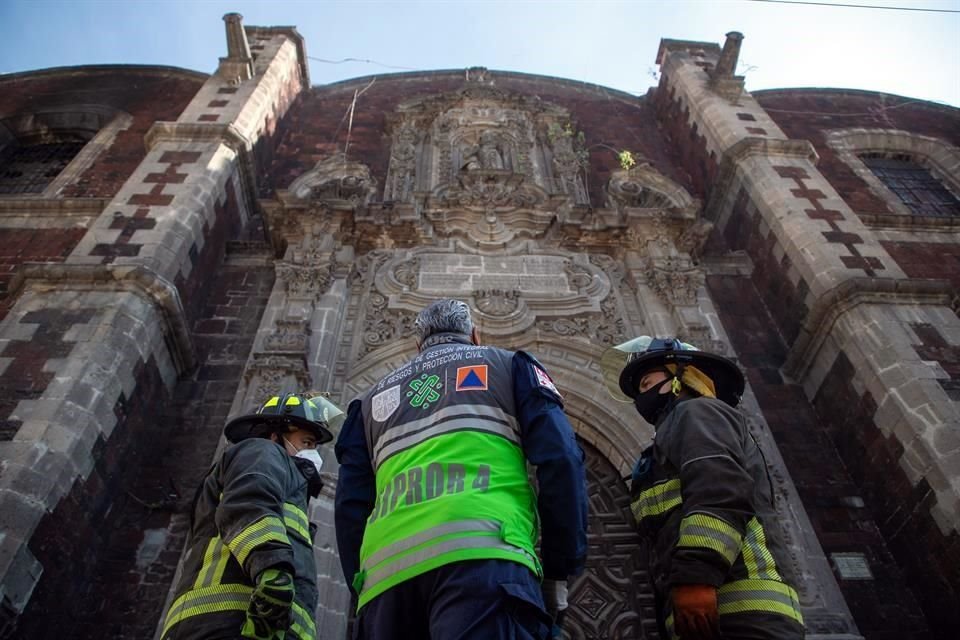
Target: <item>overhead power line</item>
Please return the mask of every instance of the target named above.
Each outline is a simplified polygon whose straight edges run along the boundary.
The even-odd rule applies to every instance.
[[[837,3],[819,2],[800,0],[746,0],[753,2],[760,2],[784,4],[806,5],[836,7],[873,9],[890,10],[927,12],[950,13],[960,13],[960,10],[942,9],[911,7],[901,7]]]
[[[306,56],[308,59],[330,64],[341,64],[349,62],[355,62],[372,64],[391,69],[406,70],[415,70],[417,69],[406,67],[389,65],[368,59],[346,58],[339,60],[329,60],[310,56]]]

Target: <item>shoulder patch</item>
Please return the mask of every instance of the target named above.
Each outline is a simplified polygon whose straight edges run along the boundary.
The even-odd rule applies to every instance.
[[[371,400],[372,406],[372,416],[375,421],[380,422],[386,421],[396,410],[399,406],[401,398],[400,386],[396,385],[385,390],[375,395]]]
[[[538,385],[543,388],[548,389],[559,397],[562,397],[549,375],[539,366],[539,363],[535,363],[533,368],[536,376]]]

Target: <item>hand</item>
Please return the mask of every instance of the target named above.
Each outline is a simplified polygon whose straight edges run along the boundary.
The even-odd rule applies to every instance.
[[[289,623],[290,609],[294,599],[294,584],[292,575],[285,570],[270,568],[262,571],[257,577],[257,585],[251,597],[244,624],[241,633],[242,637],[258,640],[284,640]]]
[[[675,634],[684,640],[714,640],[719,638],[719,628],[717,596],[717,589],[710,585],[693,584],[677,585],[671,591],[671,598],[673,609]]]
[[[542,586],[542,590],[546,609],[548,613],[553,621],[551,632],[551,638],[560,638],[563,619],[568,605],[567,599],[568,591],[567,582],[564,580],[556,580],[544,579]]]

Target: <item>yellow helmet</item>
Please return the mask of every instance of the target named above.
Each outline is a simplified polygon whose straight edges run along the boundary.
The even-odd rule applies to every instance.
[[[331,429],[338,429],[345,418],[344,412],[324,396],[304,394],[284,394],[271,397],[263,403],[256,413],[239,417],[229,422],[224,429],[224,434],[230,443],[236,443],[251,437],[263,437],[270,433],[280,433],[297,429],[309,430],[317,439],[319,445],[333,440]]]

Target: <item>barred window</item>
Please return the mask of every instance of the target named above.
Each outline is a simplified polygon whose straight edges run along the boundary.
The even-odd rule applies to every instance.
[[[43,192],[47,185],[52,182],[84,147],[87,141],[79,135],[63,134],[55,137],[48,135],[42,139],[26,140],[22,139],[9,143],[0,155],[0,195],[37,194]]]
[[[891,153],[873,152],[860,155],[861,161],[916,215],[943,217],[960,216],[960,200],[944,186],[930,170],[915,161],[911,155],[903,153]]]

